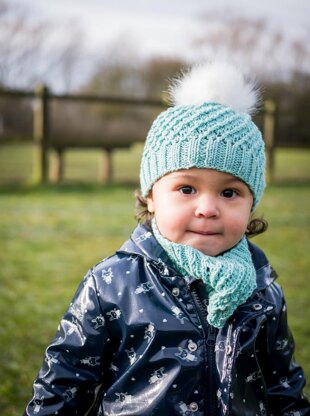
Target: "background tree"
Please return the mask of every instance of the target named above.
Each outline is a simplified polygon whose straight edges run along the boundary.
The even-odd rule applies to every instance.
[[[82,61],[82,34],[74,24],[70,24],[70,30],[67,25],[57,27],[46,21],[34,19],[29,8],[23,7],[13,1],[0,0],[0,88],[17,88],[32,89],[39,83],[48,83],[52,79],[58,79],[58,85],[67,91],[72,87],[74,79],[78,74]],[[0,96],[0,144],[8,139],[29,140],[32,135],[33,113],[32,103],[30,99],[16,99]]]
[[[292,76],[296,71],[301,72],[310,72],[310,31],[304,40],[286,36],[286,34],[275,27],[270,25],[267,19],[253,19],[237,14],[232,9],[223,14],[215,12],[202,15],[200,19],[205,28],[204,34],[193,41],[194,55],[208,57],[220,56],[235,61],[259,76],[259,78],[265,82],[289,81]]]
[[[47,82],[51,79],[57,79],[59,85],[63,85],[64,89],[70,89],[71,81],[82,59],[82,33],[75,24],[70,24],[69,30],[67,26],[53,25],[49,22],[34,18],[31,14],[31,10],[27,8],[8,0],[0,0],[0,86],[19,88],[33,88],[38,82]]]
[[[113,141],[117,137],[125,141],[143,141],[152,121],[163,108],[161,105],[154,106],[127,104],[101,104],[57,103],[53,109],[54,124],[52,122],[52,133],[57,139],[66,136],[66,140],[83,140],[99,142],[109,138]],[[160,103],[162,99],[162,91],[168,88],[169,79],[184,65],[181,61],[158,58],[142,62],[134,59],[132,54],[130,61],[123,48],[119,57],[116,53],[111,57],[106,54],[95,74],[85,86],[79,92],[84,93],[118,98],[139,98],[152,100]]]

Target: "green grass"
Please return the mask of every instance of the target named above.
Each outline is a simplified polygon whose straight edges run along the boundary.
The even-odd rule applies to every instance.
[[[259,211],[263,213],[269,224],[268,231],[252,240],[265,250],[271,263],[279,275],[278,281],[284,289],[288,305],[288,315],[290,324],[297,342],[296,353],[298,360],[302,363],[310,384],[310,348],[309,344],[310,334],[310,308],[309,304],[310,292],[309,272],[310,268],[309,243],[310,229],[310,216],[309,212],[310,200],[310,190],[308,185],[279,185],[269,187],[266,192]],[[309,384],[307,390],[308,396],[310,392]]]
[[[2,319],[0,330],[0,373],[2,377],[0,385],[0,413],[5,416],[20,415],[31,394],[32,383],[41,363],[44,350],[54,333],[60,319],[82,277],[89,267],[118,248],[128,236],[135,225],[133,217],[133,196],[134,184],[137,180],[138,160],[141,148],[136,147],[129,152],[120,151],[114,155],[115,171],[115,184],[102,186],[96,182],[100,157],[98,152],[68,152],[68,164],[64,185],[37,186],[21,184],[31,178],[31,164],[27,164],[27,153],[31,156],[31,149],[26,146],[22,148],[0,148],[1,183],[0,194],[0,235],[1,293],[0,312]],[[310,200],[309,173],[310,152],[294,152],[282,151],[277,156],[276,184],[268,188],[259,210],[269,220],[270,228],[265,234],[254,239],[267,253],[279,276],[279,282],[284,288],[288,303],[289,321],[296,340],[296,357],[303,366],[310,384],[310,334],[309,281],[310,257],[308,253],[310,224],[309,205]],[[310,393],[309,385],[306,391]]]

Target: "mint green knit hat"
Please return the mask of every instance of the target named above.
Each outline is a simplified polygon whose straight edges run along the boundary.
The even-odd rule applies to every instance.
[[[163,112],[155,119],[148,133],[143,153],[140,170],[141,193],[145,198],[156,181],[168,173],[182,169],[197,168],[208,168],[232,174],[245,182],[253,193],[254,202],[253,210],[257,207],[265,187],[265,160],[264,143],[260,131],[251,119],[251,115],[256,108],[258,101],[258,91],[255,84],[247,80],[243,74],[231,64],[221,62],[193,67],[171,86],[170,91],[174,105]]]

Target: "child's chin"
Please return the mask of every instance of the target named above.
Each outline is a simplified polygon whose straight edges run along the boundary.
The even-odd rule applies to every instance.
[[[191,246],[206,255],[214,257],[222,253],[222,252],[226,250],[216,241],[197,241],[197,239],[190,239],[192,240],[188,240],[186,244]],[[211,240],[211,237],[207,239]],[[215,240],[215,238],[212,238],[212,240]],[[206,238],[203,239],[206,240]]]
[[[212,247],[208,247],[197,245],[198,246],[192,245],[192,247],[198,250],[204,254],[210,256],[214,257],[220,254],[221,254],[222,250],[220,248]]]

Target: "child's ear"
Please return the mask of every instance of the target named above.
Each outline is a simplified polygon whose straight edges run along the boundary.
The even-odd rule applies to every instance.
[[[152,191],[150,191],[146,199],[148,212],[153,213],[155,212],[154,200],[153,198]]]

